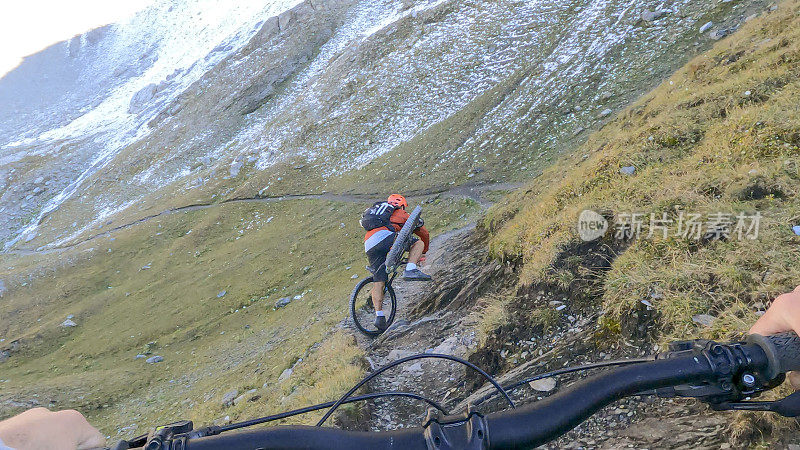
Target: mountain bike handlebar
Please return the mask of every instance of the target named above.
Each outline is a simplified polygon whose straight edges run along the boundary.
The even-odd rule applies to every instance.
[[[574,384],[570,387],[543,400],[514,409],[482,415],[472,408],[461,416],[442,416],[430,410],[424,424],[420,427],[381,432],[362,432],[310,426],[280,426],[222,435],[199,437],[197,432],[175,434],[167,446],[145,447],[149,450],[175,450],[332,449],[368,448],[373,449],[471,449],[532,448],[559,437],[608,404],[625,397],[653,390],[660,395],[694,397],[711,404],[715,409],[768,410],[791,416],[800,415],[800,393],[787,397],[780,408],[780,402],[739,402],[779,385],[783,380],[785,371],[800,370],[800,338],[793,334],[766,337],[751,335],[746,342],[722,344],[711,341],[688,341],[670,345],[670,351],[659,354],[655,360],[633,364],[604,372]]]

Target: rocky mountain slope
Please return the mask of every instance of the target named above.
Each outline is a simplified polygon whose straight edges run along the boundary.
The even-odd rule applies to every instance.
[[[6,249],[59,245],[108,222],[137,218],[153,209],[236,196],[277,195],[325,190],[370,192],[376,179],[388,187],[414,189],[476,181],[519,180],[535,173],[609,115],[684,62],[687,58],[765,6],[760,2],[642,2],[604,1],[475,3],[459,1],[397,2],[266,2],[256,6],[207,10],[197,1],[178,2],[159,2],[127,23],[97,30],[34,55],[0,81],[0,101],[6,103],[2,147],[4,165],[3,230]],[[711,20],[709,30],[698,30]]]
[[[800,58],[796,35],[800,29],[800,3],[787,1],[680,69],[655,90],[639,99],[569,156],[564,157],[526,187],[505,198],[489,211],[477,230],[448,236],[428,269],[438,276],[433,288],[405,287],[408,305],[400,323],[367,348],[368,359],[380,364],[424,351],[465,357],[497,376],[502,385],[551,370],[604,359],[650,355],[675,339],[710,338],[724,340],[739,339],[776,296],[797,286],[797,160],[800,149],[797,101],[800,90]],[[643,396],[615,402],[546,448],[794,448],[800,440],[796,422],[765,414],[716,412],[691,400],[665,400]],[[615,238],[616,226],[596,240],[583,241],[576,225],[581,210],[600,210],[617,224],[628,211],[664,213],[675,220],[680,213],[762,214],[758,236],[738,237],[733,220],[725,237],[647,234],[647,222],[641,235],[627,239]],[[422,361],[384,375],[371,386],[375,391],[412,389],[439,401],[447,411],[460,411],[495,389],[471,371],[447,363]],[[425,409],[413,401],[391,401],[373,405],[366,428],[379,429],[419,425]],[[587,374],[544,379],[513,391],[512,398],[519,403],[539,401],[580,378]],[[497,396],[479,407],[483,412],[507,408],[503,398]],[[785,388],[766,397],[783,397],[790,389]]]
[[[584,282],[581,274],[607,271],[608,250],[580,262],[559,251],[572,245],[566,234],[575,204],[559,216],[562,199],[581,198],[562,183],[591,180],[601,141],[620,151],[638,141],[612,141],[631,127],[641,130],[677,111],[711,111],[694,121],[711,127],[716,106],[745,84],[721,93],[711,88],[724,75],[698,64],[695,88],[706,95],[696,109],[677,106],[650,111],[641,119],[629,109],[617,120],[614,113],[743,23],[779,42],[784,29],[754,15],[770,9],[764,2],[657,2],[587,1],[555,2],[391,1],[269,2],[241,9],[207,11],[189,0],[174,4],[158,3],[126,24],[113,25],[50,48],[0,80],[0,100],[18,112],[3,123],[0,209],[5,250],[0,258],[0,414],[7,415],[31,405],[80,408],[110,436],[130,436],[148,426],[190,416],[196,423],[227,422],[332,399],[363,374],[369,363],[388,358],[387,346],[407,344],[402,350],[443,346],[465,352],[496,373],[507,372],[571,333],[648,327],[618,310],[598,322],[604,301],[595,292],[606,278]],[[431,292],[409,292],[409,322],[449,313],[460,340],[447,343],[433,332],[368,348],[339,326],[346,315],[347,294],[364,271],[357,216],[370,199],[394,188],[408,193],[412,203],[423,205],[434,235],[444,234],[480,220],[480,232],[455,248],[464,271],[436,268],[443,281]],[[700,137],[677,123],[654,124],[653,139],[679,153]],[[447,401],[456,407],[466,391],[455,386],[480,387],[476,380],[453,373]],[[777,75],[749,88],[754,100],[792,84]],[[37,84],[49,81],[53,95],[50,103],[20,101],[38,95]],[[623,162],[642,173],[650,154],[640,151]],[[685,322],[668,321],[664,336],[690,334]],[[537,182],[506,199],[501,192],[542,173]],[[350,424],[365,411],[354,407],[337,420]],[[549,301],[567,305],[569,315],[552,314]],[[764,296],[786,283],[791,274],[782,272]],[[747,60],[725,52],[732,70]],[[646,332],[634,352],[653,348]],[[535,278],[555,261],[554,278]],[[140,32],[154,21],[164,35]],[[496,200],[502,203],[481,220],[483,208]],[[555,222],[553,239],[536,238]],[[398,415],[395,426],[415,422]],[[587,347],[580,358],[599,355]]]

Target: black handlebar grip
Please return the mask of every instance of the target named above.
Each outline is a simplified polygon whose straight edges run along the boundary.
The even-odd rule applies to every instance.
[[[762,348],[766,354],[769,364],[768,372],[764,374],[771,380],[783,373],[790,371],[800,370],[800,338],[794,333],[789,332],[768,336],[763,336],[755,334],[748,336],[747,341],[749,343],[755,344]]]

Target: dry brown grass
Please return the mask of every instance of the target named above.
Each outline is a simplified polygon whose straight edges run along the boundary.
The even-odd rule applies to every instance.
[[[710,51],[696,58],[651,93],[638,100],[602,130],[522,190],[510,196],[489,212],[483,224],[491,233],[491,250],[496,257],[524,262],[520,282],[565,282],[551,266],[563,250],[579,240],[576,229],[577,216],[584,208],[621,214],[631,212],[676,214],[677,210],[707,214],[719,211],[732,214],[760,212],[763,217],[758,239],[700,243],[676,237],[635,240],[613,263],[604,283],[603,306],[613,317],[625,314],[645,298],[654,304],[659,313],[658,329],[662,340],[691,336],[722,337],[745,331],[765,302],[800,282],[796,237],[790,229],[800,221],[800,202],[797,198],[800,169],[800,1],[785,1],[778,10],[748,23],[736,34],[720,42]],[[691,316],[707,312],[720,318],[707,329],[692,322]],[[620,174],[621,166],[636,166],[635,175]],[[654,288],[663,294],[658,299],[649,297]]]
[[[741,336],[776,295],[800,285],[800,240],[790,229],[800,222],[800,0],[787,0],[776,10],[746,24],[741,30],[693,60],[649,94],[642,97],[580,147],[559,161],[525,188],[508,196],[487,214],[482,225],[491,233],[490,248],[494,257],[522,264],[520,282],[523,286],[545,284],[563,287],[571,281],[558,264],[581,242],[577,234],[577,217],[582,210],[589,209],[618,216],[623,213],[667,213],[674,218],[679,210],[707,215],[715,212],[752,214],[758,210],[762,216],[759,238],[753,240],[695,241],[673,236],[635,239],[620,252],[602,278],[602,287],[597,297],[605,313],[599,317],[595,339],[600,348],[622,337],[626,318],[634,318],[645,300],[656,310],[648,329],[657,342],[699,337],[725,339]],[[745,414],[731,420],[731,436],[737,444],[768,447],[773,431],[792,429],[793,425],[773,416]],[[710,327],[693,323],[692,315],[710,314],[717,318]],[[619,173],[622,166],[636,166],[633,176]],[[503,312],[495,308],[490,318],[503,317]]]

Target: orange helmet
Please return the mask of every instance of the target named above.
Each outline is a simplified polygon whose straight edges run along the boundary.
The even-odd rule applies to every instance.
[[[407,208],[408,204],[406,200],[402,195],[398,194],[393,194],[388,197],[387,202],[397,207]]]

